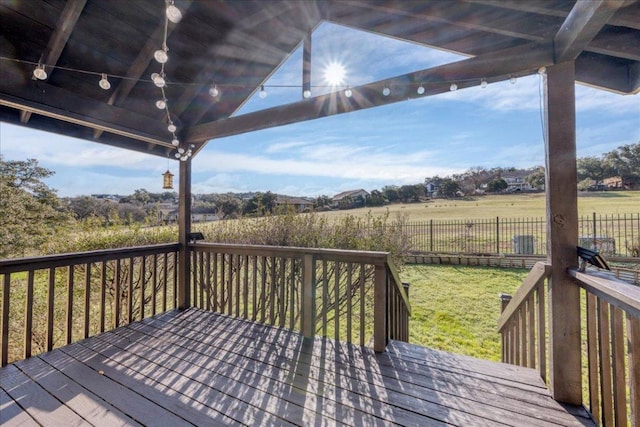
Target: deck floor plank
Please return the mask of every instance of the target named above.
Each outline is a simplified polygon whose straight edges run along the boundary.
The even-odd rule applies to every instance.
[[[518,425],[537,426],[594,426],[585,411],[569,410],[555,402],[535,370],[467,357],[393,341],[385,353],[376,354],[369,348],[339,342],[326,338],[305,339],[297,332],[192,308],[184,311],[176,310],[132,324],[0,369],[0,407],[12,416],[9,425],[31,422],[46,425],[80,425],[86,422],[96,425],[210,425],[396,425],[419,426],[473,425],[482,426]],[[42,411],[43,399],[64,423],[53,422],[48,412]],[[27,389],[35,391],[35,397],[23,398]]]
[[[430,371],[439,372],[435,370],[417,370],[409,375],[398,369],[389,370],[385,365],[376,366],[385,380],[385,386],[389,385],[389,379],[395,379],[402,382],[402,387],[405,391],[408,385],[415,385],[419,387],[432,387],[436,381],[440,381],[444,391],[450,390],[454,394],[459,394],[461,389],[468,391],[473,398],[480,396],[485,398],[483,403],[488,404],[492,402],[499,406],[506,400],[512,404],[511,409],[526,408],[522,401],[509,396],[509,393],[513,394],[513,390],[499,386],[496,391],[486,392],[478,387],[479,381],[473,380],[464,384],[455,384],[451,387],[446,387],[456,375],[440,373],[442,378],[435,380],[429,377],[421,378]],[[386,355],[375,355],[370,351],[361,351],[358,347],[346,356],[348,363],[343,363],[338,360],[344,359],[346,353],[339,348],[335,348],[336,354],[332,351],[325,351],[314,356],[314,360],[321,366],[327,360],[333,360],[340,369],[353,369],[359,363],[375,364],[377,360],[385,359]],[[551,399],[547,391],[544,395],[539,393],[532,405],[539,414],[541,408],[553,410],[550,415],[550,419],[564,416],[569,421],[573,416],[567,416],[563,407]],[[274,342],[277,338],[270,336],[261,328],[259,332],[255,337],[249,337],[254,346],[260,340],[260,336],[264,336],[268,351],[275,353],[281,351]],[[245,352],[249,346],[243,341],[249,334],[245,331],[232,331],[227,339],[232,341],[236,337],[240,337],[235,346]],[[184,338],[189,337],[183,332],[191,328],[187,325],[178,327],[170,332]],[[295,344],[290,342],[284,348],[292,349],[297,352],[305,353],[305,349],[297,349]],[[197,328],[204,328],[206,323],[202,322],[198,323],[191,317],[188,323],[197,324]],[[216,321],[221,329],[230,329],[225,326],[225,318]],[[223,331],[206,330],[206,334],[224,334]],[[327,344],[343,348],[342,344],[329,340]],[[358,374],[366,373],[368,369],[355,369]],[[363,358],[370,358],[369,363]],[[233,319],[234,324],[237,324],[237,320]],[[324,348],[320,344],[317,348]],[[388,376],[385,371],[390,371]],[[407,368],[403,364],[403,369]],[[542,388],[538,391],[542,393]]]
[[[90,424],[69,408],[56,399],[43,388],[27,376],[14,365],[9,365],[2,368],[0,379],[0,387],[32,417],[37,423],[42,424],[73,426],[82,426]]]
[[[27,426],[39,426],[39,424],[23,409],[19,406],[17,402],[8,395],[4,390],[0,388],[0,425],[8,427]]]
[[[512,419],[513,415],[510,411],[486,404],[480,404],[472,399],[425,389],[402,383],[391,377],[383,378],[381,373],[370,372],[365,365],[355,366],[358,373],[369,372],[369,378],[364,381],[344,373],[353,367],[338,362],[329,364],[336,367],[336,373],[324,368],[323,361],[317,358],[315,364],[303,360],[292,361],[297,363],[292,377],[299,378],[304,375],[307,382],[317,383],[317,393],[335,388],[346,394],[341,395],[342,401],[354,391],[361,389],[365,395],[376,395],[376,389],[384,390],[383,400],[373,401],[374,406],[391,405],[399,409],[410,407],[435,417],[439,414],[442,421],[451,422],[459,421],[455,416],[455,411],[463,411],[465,419],[477,425],[485,425]],[[257,359],[252,371],[257,372],[273,370],[274,365],[278,368],[277,372],[288,370],[292,360],[276,356],[271,352],[262,351],[263,354],[256,355]],[[530,418],[520,417],[515,423],[534,425],[556,425],[539,418],[540,410],[529,414]],[[228,351],[238,346],[233,343],[227,343],[228,348],[219,347],[217,351]],[[207,352],[206,348],[191,347],[188,351]],[[176,338],[176,343],[184,342],[190,338],[183,336]],[[151,345],[151,339],[144,339],[145,344]],[[243,367],[231,365],[233,371]],[[230,357],[245,355],[244,354],[235,354]],[[315,377],[314,371],[321,371]],[[510,420],[504,424],[514,424]],[[203,344],[197,341],[194,346]],[[496,396],[492,396],[492,400],[496,401]]]
[[[137,422],[126,415],[85,388],[76,383],[59,371],[36,356],[28,359],[17,362],[15,366],[46,390],[57,399],[63,402],[71,409],[87,420],[91,420],[91,424],[98,426],[141,426]]]

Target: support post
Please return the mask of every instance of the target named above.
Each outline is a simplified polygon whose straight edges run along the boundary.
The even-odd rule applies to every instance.
[[[383,265],[375,265],[374,282],[374,352],[385,352],[387,341],[387,281],[386,267]]]
[[[308,94],[309,98],[312,95],[311,90],[311,46],[312,48],[311,39],[311,32],[309,32],[305,38],[303,44],[303,59],[302,82],[303,80],[302,89],[302,95],[303,99],[306,98],[305,94]]]
[[[315,291],[315,262],[313,254],[305,254],[303,258],[303,276],[302,299],[302,333],[305,338],[312,338],[315,336],[316,310],[315,300],[316,296]]]
[[[178,217],[179,227],[179,242],[178,273],[177,304],[178,309],[183,310],[190,306],[190,253],[188,235],[191,231],[191,159],[184,161],[180,161],[179,178],[179,213]]]
[[[575,405],[582,405],[581,374],[581,358],[580,309],[579,288],[568,273],[568,269],[578,267],[576,249],[578,238],[577,189],[575,110],[575,63],[571,61],[548,67],[545,87],[546,159],[546,179],[547,251],[547,259],[552,265],[552,271],[549,282],[550,362],[550,387],[555,400]]]

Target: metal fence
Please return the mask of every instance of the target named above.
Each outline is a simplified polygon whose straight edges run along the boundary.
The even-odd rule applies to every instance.
[[[444,220],[434,220],[406,223],[406,230],[411,237],[415,250],[432,252],[478,254],[508,254],[541,255],[546,254],[547,227],[545,218],[503,218],[497,217],[493,219]],[[600,251],[604,255],[613,256],[640,257],[640,214],[598,215],[594,213],[579,217],[579,245]]]

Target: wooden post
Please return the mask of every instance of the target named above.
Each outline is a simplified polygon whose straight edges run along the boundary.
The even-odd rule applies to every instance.
[[[502,293],[500,293],[499,296],[501,303],[501,313],[503,312],[511,300],[512,298],[512,296],[508,294]]]
[[[577,191],[575,108],[575,63],[571,61],[548,67],[545,87],[546,159],[547,243],[547,259],[552,265],[552,271],[549,282],[550,362],[550,385],[553,397],[558,401],[576,405],[582,405],[581,376],[581,349],[579,288],[568,274],[568,268],[578,268],[576,249],[578,237]]]
[[[179,227],[179,239],[178,274],[177,307],[182,310],[190,307],[190,250],[188,244],[188,235],[191,230],[191,159],[184,161],[180,161],[179,178],[179,213],[178,217]]]
[[[303,66],[302,79],[303,83],[302,88],[302,96],[304,100],[306,91],[310,96],[314,94],[311,93],[311,52],[312,42],[311,33],[312,32],[308,33],[303,42]]]
[[[302,333],[305,338],[312,338],[315,336],[316,310],[315,300],[316,296],[315,289],[315,262],[313,254],[305,254],[303,258],[303,276],[302,299],[302,311],[301,315],[302,321]]]
[[[387,341],[387,280],[386,267],[383,265],[375,265],[374,282],[374,352],[385,352]]]

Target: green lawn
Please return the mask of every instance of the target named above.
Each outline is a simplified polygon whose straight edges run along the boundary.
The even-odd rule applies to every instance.
[[[412,316],[410,322],[410,342],[418,345],[481,358],[498,361],[501,353],[500,338],[496,326],[500,311],[499,293],[503,292],[513,294],[527,275],[528,270],[499,269],[493,268],[433,265],[406,265],[401,274],[402,280],[410,282],[410,298],[412,309]]]
[[[366,215],[369,211],[374,215],[382,214],[389,210],[392,214],[397,213],[408,214],[410,221],[422,221],[432,219],[485,219],[499,217],[503,218],[544,217],[546,202],[544,193],[495,195],[476,197],[467,200],[457,199],[448,200],[442,199],[431,200],[427,202],[406,204],[396,204],[380,207],[326,212],[320,214],[331,216],[358,215]],[[640,205],[640,191],[611,191],[609,192],[583,192],[579,193],[578,203],[579,215],[587,215],[595,212],[599,215],[638,213]]]

